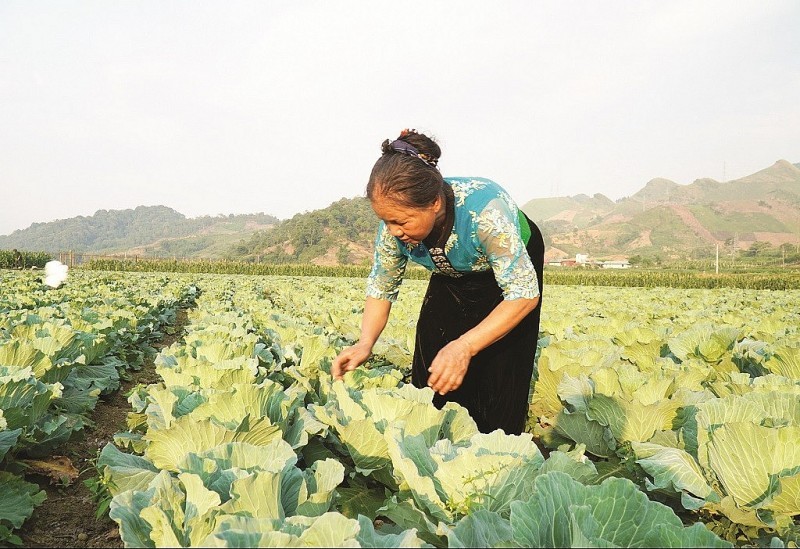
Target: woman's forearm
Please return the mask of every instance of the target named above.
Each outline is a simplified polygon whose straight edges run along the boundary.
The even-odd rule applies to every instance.
[[[487,317],[476,326],[458,338],[468,344],[472,356],[504,337],[526,317],[539,304],[539,296],[532,299],[525,299],[505,300],[498,304]]]
[[[359,343],[369,345],[370,349],[375,344],[387,323],[392,304],[391,301],[367,297],[361,326],[361,333]]]

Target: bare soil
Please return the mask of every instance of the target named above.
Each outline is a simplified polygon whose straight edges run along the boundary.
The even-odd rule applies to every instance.
[[[122,382],[121,389],[101,399],[90,417],[94,425],[75,437],[59,450],[59,454],[66,456],[80,472],[78,479],[66,485],[53,485],[47,477],[36,475],[27,475],[26,480],[37,483],[47,494],[46,502],[35,509],[32,516],[17,533],[22,540],[24,547],[123,547],[117,524],[106,515],[99,519],[95,517],[97,505],[90,490],[84,485],[84,481],[98,476],[94,464],[99,452],[108,443],[113,441],[113,434],[126,430],[126,416],[132,409],[125,396],[131,388],[139,384],[146,384],[159,382],[152,360],[147,360],[142,370],[128,372],[130,379]],[[167,335],[154,345],[156,352],[181,338],[187,315],[186,310],[179,310],[175,334]]]

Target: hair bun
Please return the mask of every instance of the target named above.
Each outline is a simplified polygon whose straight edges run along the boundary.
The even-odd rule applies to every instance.
[[[382,154],[393,154],[399,152],[420,158],[424,162],[432,167],[436,168],[441,154],[441,150],[437,143],[431,138],[415,129],[410,129],[406,128],[401,131],[399,136],[393,140],[387,139],[382,142],[381,147]],[[398,141],[404,144],[398,148]]]

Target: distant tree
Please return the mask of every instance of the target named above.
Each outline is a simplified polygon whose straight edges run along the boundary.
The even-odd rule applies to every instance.
[[[742,254],[749,257],[756,257],[760,255],[764,255],[766,251],[767,252],[772,248],[772,244],[768,242],[760,241],[756,241]]]
[[[689,255],[691,259],[696,260],[700,260],[707,259],[713,256],[714,250],[710,248],[697,247],[691,250]]]
[[[339,247],[337,254],[337,260],[339,264],[344,265],[349,264],[349,258],[350,254],[348,246],[344,244]]]

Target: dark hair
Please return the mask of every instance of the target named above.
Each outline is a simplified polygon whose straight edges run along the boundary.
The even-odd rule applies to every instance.
[[[404,130],[397,139],[405,142],[417,149],[419,156],[423,156],[429,160],[397,151],[392,146],[392,141],[387,139],[381,144],[382,155],[376,162],[372,170],[366,189],[367,198],[372,200],[376,194],[386,196],[403,205],[414,208],[421,208],[431,205],[438,197],[445,198],[445,184],[441,174],[435,166],[441,154],[441,149],[431,138],[414,130]]]

